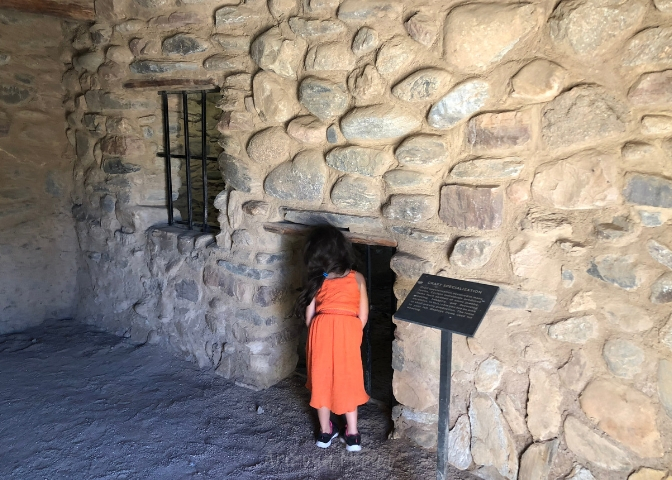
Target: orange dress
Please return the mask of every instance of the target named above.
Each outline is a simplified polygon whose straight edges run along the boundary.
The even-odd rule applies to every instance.
[[[316,296],[316,313],[310,325],[306,349],[307,369],[307,381],[306,386],[311,392],[310,405],[315,408],[327,407],[336,414],[343,414],[355,410],[357,406],[366,403],[369,398],[364,389],[363,369],[360,350],[363,330],[361,321],[358,317],[360,298],[359,286],[355,277],[356,272],[352,271],[342,278],[326,279]]]

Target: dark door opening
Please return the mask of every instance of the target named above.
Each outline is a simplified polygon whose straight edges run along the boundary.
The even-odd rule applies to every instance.
[[[392,321],[392,317],[396,309],[396,300],[393,290],[395,276],[390,267],[390,261],[395,252],[396,248],[374,245],[354,244],[355,249],[361,260],[359,269],[366,279],[369,299],[369,320],[365,328],[362,346],[362,358],[364,366],[365,384],[367,391],[372,398],[392,407],[397,403],[394,397],[392,387],[392,342],[394,338],[395,325]]]

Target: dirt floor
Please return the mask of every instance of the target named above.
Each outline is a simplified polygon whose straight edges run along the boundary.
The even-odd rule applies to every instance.
[[[176,357],[159,346],[136,346],[126,340],[71,321],[57,321],[20,333],[0,336],[0,479],[223,479],[435,479],[435,453],[420,448],[404,440],[387,440],[387,434],[392,427],[389,410],[369,403],[360,409],[363,451],[349,454],[338,441],[325,451],[314,446],[315,418],[300,377],[294,376],[265,391],[257,392],[246,389]],[[453,479],[475,478],[456,470]]]

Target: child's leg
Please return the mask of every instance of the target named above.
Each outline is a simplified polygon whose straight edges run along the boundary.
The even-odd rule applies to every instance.
[[[345,415],[347,423],[347,428],[346,435],[354,435],[358,433],[357,423],[358,419],[357,407],[353,412],[346,412]]]
[[[326,407],[322,407],[317,409],[318,417],[320,425],[321,431],[323,433],[331,433],[330,418],[331,411]]]

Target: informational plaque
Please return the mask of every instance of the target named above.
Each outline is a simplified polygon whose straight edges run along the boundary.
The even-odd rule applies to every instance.
[[[470,337],[474,335],[500,287],[427,274],[423,274],[419,279],[394,316],[398,319],[430,327],[437,328]]]

